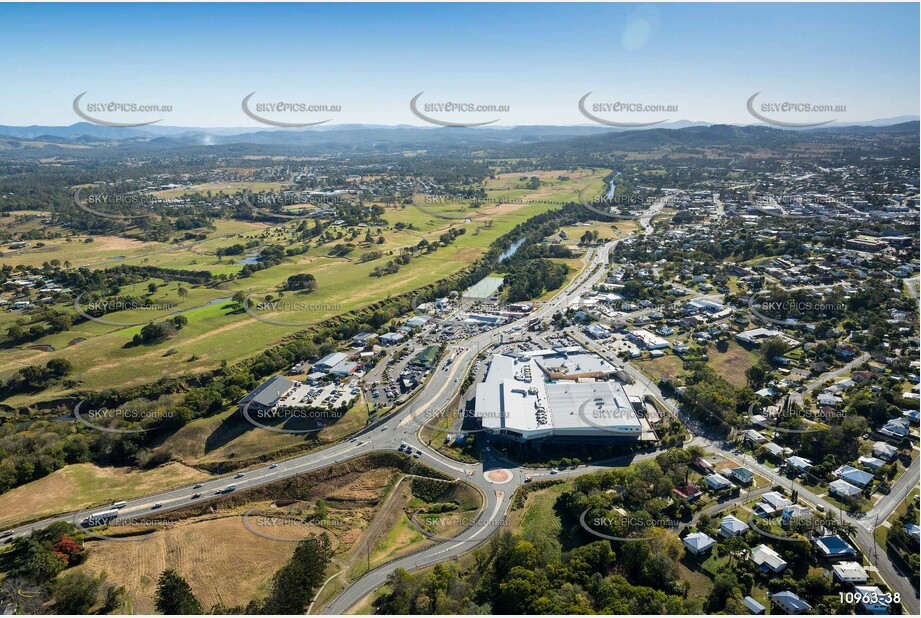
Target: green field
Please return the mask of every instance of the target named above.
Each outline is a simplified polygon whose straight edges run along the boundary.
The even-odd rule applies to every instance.
[[[157,345],[126,346],[142,326],[110,326],[89,321],[63,333],[42,337],[21,348],[9,350],[0,361],[0,378],[27,364],[43,364],[53,358],[65,358],[74,365],[76,377],[84,389],[101,390],[115,384],[125,387],[151,382],[165,375],[196,374],[215,367],[223,361],[233,364],[255,355],[282,338],[333,316],[444,279],[481,257],[493,241],[530,217],[555,207],[546,201],[574,200],[584,186],[601,189],[603,171],[557,181],[555,171],[537,191],[514,188],[515,181],[503,176],[485,183],[491,199],[519,199],[523,202],[489,207],[491,226],[485,227],[480,219],[467,224],[439,218],[408,204],[388,209],[384,216],[389,225],[369,230],[376,237],[380,231],[386,243],[362,247],[363,234],[359,234],[355,251],[345,257],[330,257],[331,247],[346,238],[310,248],[306,254],[289,257],[281,264],[211,288],[183,284],[190,294],[180,300],[175,283],[164,285],[150,298],[153,303],[176,306],[162,312],[142,311],[111,313],[105,319],[126,323],[165,317],[180,311],[190,322],[172,338]],[[240,265],[214,255],[217,248],[254,239],[265,244],[291,245],[294,223],[286,222],[276,227],[238,222],[219,222],[205,241],[186,247],[102,237],[91,243],[58,241],[54,251],[44,248],[28,258],[38,265],[54,256],[75,266],[91,261],[93,266],[104,267],[119,263],[197,270],[231,275],[239,271]],[[319,289],[308,295],[289,295],[295,309],[274,314],[259,313],[286,325],[272,324],[257,320],[231,303],[217,302],[240,291],[257,299],[274,294],[290,275],[307,272],[315,275]],[[393,258],[392,254],[362,264],[356,258],[370,249],[397,253],[402,247],[415,246],[422,239],[436,239],[451,226],[462,226],[468,231],[448,246],[426,255],[418,255],[396,273],[382,277],[368,276],[375,267]],[[61,386],[33,395],[17,395],[6,402],[14,406],[70,394]],[[21,263],[21,256],[0,259],[0,263]],[[0,328],[10,327],[11,311],[0,322]],[[146,284],[122,292],[142,294]],[[394,226],[401,222],[414,228],[398,230]],[[58,311],[73,311],[73,307],[57,306]],[[125,256],[113,262],[111,256]]]

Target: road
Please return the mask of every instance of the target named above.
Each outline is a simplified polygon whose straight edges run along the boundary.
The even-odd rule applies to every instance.
[[[475,465],[464,465],[443,457],[420,442],[416,435],[421,423],[449,402],[457,392],[468,367],[481,349],[500,341],[504,335],[521,328],[521,324],[512,322],[453,345],[454,361],[447,367],[443,360],[417,396],[393,417],[365,428],[348,441],[278,463],[247,471],[240,476],[232,475],[213,478],[202,482],[200,487],[184,487],[130,500],[119,511],[119,521],[141,519],[163,514],[214,499],[229,485],[234,484],[237,492],[307,473],[376,451],[395,452],[402,441],[425,453],[419,461],[449,476],[464,479],[482,491],[486,499],[485,507],[477,521],[453,542],[439,545],[371,572],[348,589],[346,598],[352,598],[362,590],[373,590],[398,566],[410,567],[433,563],[464,553],[489,537],[494,532],[496,517],[506,512],[510,496],[517,485],[525,480],[523,471],[506,486],[495,486],[486,480],[483,473],[499,464],[490,459]],[[567,307],[569,299],[576,297],[606,273],[607,257],[616,240],[586,253],[586,265],[565,290],[552,300],[535,309],[528,318],[543,318]],[[102,506],[76,512],[66,513],[14,528],[10,541],[59,521],[80,522],[91,513],[107,509]],[[584,473],[593,469],[582,468],[577,471],[562,472],[560,476]],[[533,471],[533,477],[544,475],[547,471]],[[337,601],[334,607],[343,607],[344,601]],[[191,498],[196,493],[202,494],[199,498]]]
[[[921,475],[921,458],[916,458],[909,467],[894,484],[889,494],[883,496],[869,512],[863,515],[846,513],[810,490],[753,459],[737,453],[733,446],[711,436],[706,428],[681,413],[677,405],[663,396],[658,386],[627,363],[624,368],[631,377],[642,383],[649,393],[659,398],[669,408],[696,437],[694,443],[703,445],[710,451],[746,467],[772,481],[772,484],[798,491],[801,499],[815,506],[821,506],[829,514],[836,514],[840,520],[852,524],[857,531],[854,540],[865,557],[872,561],[891,588],[900,593],[903,605],[909,614],[917,615],[919,611],[919,596],[909,578],[916,578],[917,574],[903,573],[883,551],[878,551],[873,534],[877,518],[880,524],[891,514],[912,488],[916,486]]]
[[[248,471],[241,477],[219,477],[203,482],[201,488],[187,487],[131,500],[119,512],[119,519],[137,518],[177,510],[196,503],[213,499],[218,491],[232,483],[240,491],[310,472],[374,452],[394,452],[404,442],[422,453],[418,461],[450,477],[466,480],[484,495],[484,506],[472,525],[454,538],[378,567],[351,584],[322,610],[326,613],[341,614],[385,583],[388,576],[397,568],[412,570],[457,557],[485,542],[498,530],[508,511],[514,490],[524,482],[525,477],[539,478],[550,475],[549,471],[518,468],[488,450],[477,464],[464,464],[444,457],[421,442],[417,434],[422,424],[451,402],[459,390],[467,371],[480,351],[499,342],[507,335],[524,327],[519,320],[452,344],[444,359],[455,358],[449,365],[442,359],[418,394],[391,417],[365,428],[348,441],[269,466]],[[561,293],[529,314],[527,318],[545,318],[565,309],[586,290],[604,276],[609,252],[618,241],[614,240],[586,254],[586,267]],[[902,594],[906,608],[917,615],[918,609],[917,597],[909,581],[898,573],[884,553],[879,553],[878,569],[891,586]],[[877,504],[870,513],[882,521],[898,504],[898,499],[918,476],[920,463],[917,459],[893,488],[892,493]],[[575,469],[560,471],[556,478],[576,476],[655,456],[658,452],[652,451]],[[730,460],[738,457],[718,441],[708,438],[706,430],[689,419],[681,418],[695,437],[692,443],[703,445]],[[31,533],[56,521],[78,521],[91,512],[105,509],[99,508],[60,515],[14,529],[13,538]],[[841,515],[857,527],[856,541],[866,556],[873,556],[874,540],[867,520]],[[678,414],[675,404],[664,397],[657,386],[631,365],[624,364],[625,371]],[[643,229],[651,232],[651,220],[666,204],[665,198],[655,203],[639,218]],[[484,474],[492,469],[512,467],[511,478],[499,485],[488,480]],[[835,508],[807,490],[799,488],[803,499],[834,512]],[[748,460],[745,464],[767,478],[776,478],[774,471]],[[203,494],[197,500],[190,497],[195,491]],[[797,486],[784,479],[783,484]]]
[[[796,392],[791,394],[792,398],[800,405],[804,405],[803,396],[812,392],[827,381],[836,379],[848,373],[855,367],[859,366],[871,359],[870,353],[863,353],[846,364],[839,368],[821,375],[806,384],[802,393]]]

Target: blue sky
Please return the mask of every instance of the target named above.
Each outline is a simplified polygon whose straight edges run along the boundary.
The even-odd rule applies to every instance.
[[[655,117],[738,123],[753,123],[744,106],[749,96],[761,90],[763,100],[847,105],[846,112],[832,115],[840,120],[855,121],[919,113],[919,6],[915,4],[314,4],[90,4],[0,5],[0,70],[5,102],[0,108],[0,124],[70,124],[79,120],[70,107],[75,95],[88,90],[85,101],[172,105],[162,124],[189,126],[260,126],[241,112],[240,99],[255,90],[254,101],[284,101],[341,105],[341,113],[310,116],[311,120],[333,117],[335,123],[424,124],[409,111],[410,98],[425,90],[425,101],[457,101],[510,106],[498,124],[588,124],[577,108],[579,97],[593,90],[591,101],[625,101],[677,106],[677,111]]]

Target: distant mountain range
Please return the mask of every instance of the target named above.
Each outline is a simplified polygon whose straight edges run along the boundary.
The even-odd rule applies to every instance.
[[[620,151],[637,151],[667,148],[702,148],[717,146],[748,148],[789,146],[795,143],[835,141],[856,141],[872,135],[900,135],[900,141],[918,136],[920,126],[917,119],[894,123],[902,117],[858,125],[831,124],[810,129],[787,130],[767,125],[725,125],[679,121],[638,130],[628,130],[596,125],[457,128],[365,125],[339,125],[296,130],[223,128],[216,129],[158,126],[119,128],[80,123],[65,127],[49,126],[12,127],[0,125],[0,155],[33,158],[40,150],[41,156],[66,153],[72,156],[105,152],[114,156],[155,152],[171,152],[225,154],[288,154],[305,153],[335,155],[386,155],[394,153],[431,150],[443,153],[467,153],[478,150],[516,155],[575,153],[586,154]]]
[[[107,140],[152,139],[167,137],[201,141],[208,137],[214,138],[216,143],[228,143],[232,142],[305,144],[314,141],[326,141],[317,135],[352,131],[367,134],[371,132],[403,132],[407,134],[438,131],[439,127],[403,125],[375,125],[361,124],[329,125],[300,129],[288,129],[282,130],[257,127],[186,127],[155,125],[133,128],[112,127],[83,122],[66,126],[42,125],[20,126],[0,125],[0,135],[23,139],[92,137]],[[714,126],[720,123],[680,120],[652,126],[630,129],[596,125],[527,125],[510,127],[494,126],[471,129],[451,128],[457,136],[474,130],[479,137],[510,141],[580,136],[616,132]],[[832,122],[824,128],[859,126],[883,127],[919,120],[919,116],[901,116],[856,123]]]

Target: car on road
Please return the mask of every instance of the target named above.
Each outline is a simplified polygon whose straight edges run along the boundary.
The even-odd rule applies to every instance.
[[[269,469],[273,469],[279,467],[277,466],[279,465],[274,463],[269,466]]]
[[[558,474],[559,471],[555,468],[551,468],[549,472],[551,475],[555,475]]]
[[[234,478],[241,478],[245,476],[245,473],[242,472],[235,474]]]
[[[193,486],[193,489],[198,489],[203,487],[203,484],[199,483],[198,483]]]
[[[124,501],[120,501],[113,503],[112,507],[116,509],[122,508],[126,506],[128,502]]]
[[[0,534],[0,538],[3,538],[11,536],[13,534],[13,530],[8,530],[1,533]]]
[[[162,503],[158,503],[160,502],[156,503],[151,507],[152,510],[161,508],[162,507]]]
[[[417,459],[421,457],[421,452],[418,451],[412,456]]]
[[[194,493],[193,495],[192,493],[191,499],[196,499],[200,498],[202,494],[200,493]]]

